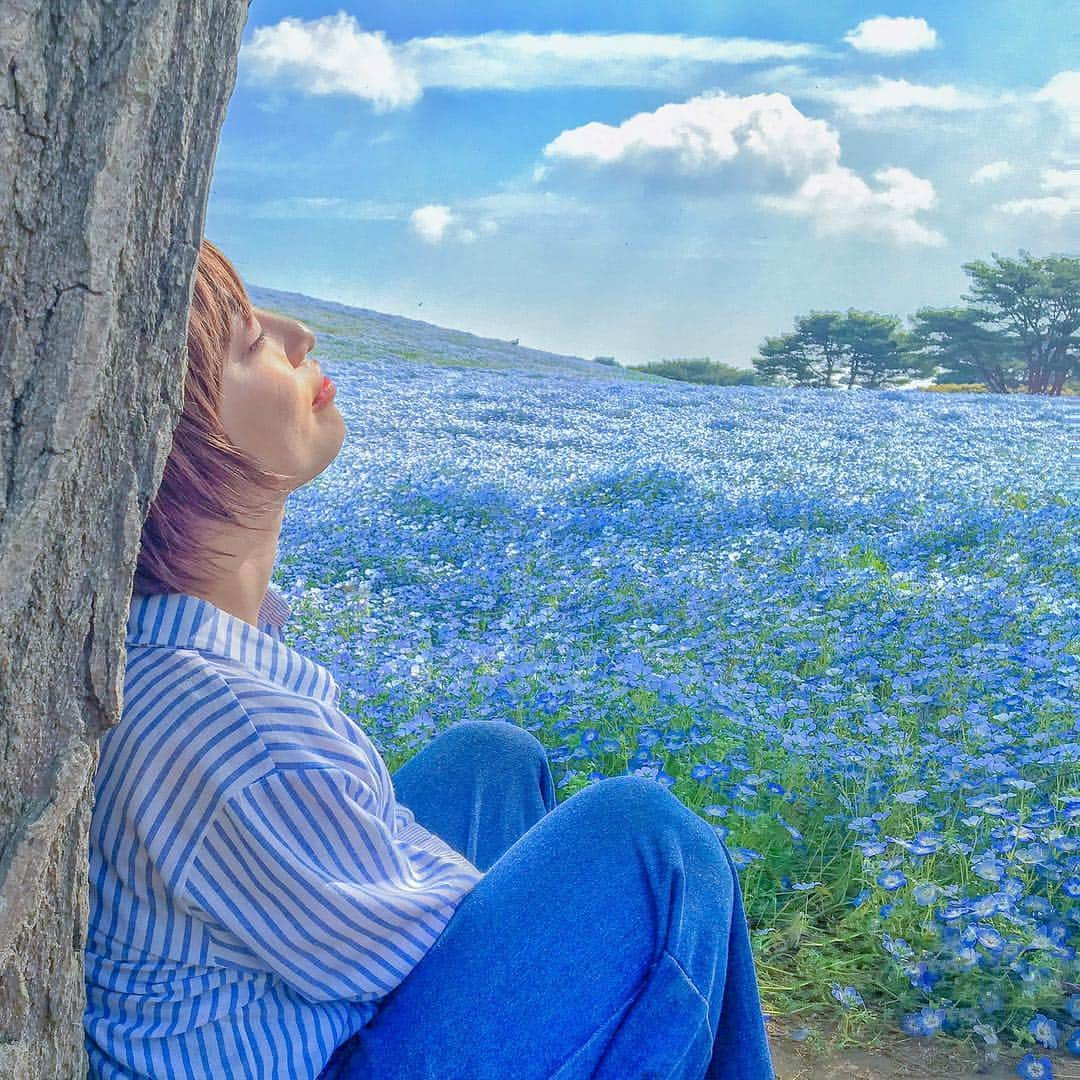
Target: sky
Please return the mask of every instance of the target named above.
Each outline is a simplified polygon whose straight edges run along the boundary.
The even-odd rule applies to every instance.
[[[215,159],[205,233],[232,260],[245,281],[414,318],[547,350],[635,363],[696,356],[747,367],[765,337],[789,331],[795,318],[812,310],[871,310],[907,317],[920,307],[960,304],[969,281],[961,264],[997,254],[1078,254],[1080,236],[1080,29],[1059,0],[973,0],[942,5],[693,0],[500,3],[420,0],[335,4],[252,0],[242,38],[236,81]]]

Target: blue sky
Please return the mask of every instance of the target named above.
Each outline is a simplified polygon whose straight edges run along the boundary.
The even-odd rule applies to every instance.
[[[245,280],[578,355],[614,355],[622,364],[694,355],[746,366],[764,337],[790,329],[794,316],[816,309],[858,308],[907,316],[920,306],[959,303],[967,283],[961,263],[997,252],[1076,253],[1080,236],[1080,79],[1077,32],[1061,4],[1040,1],[902,5],[756,3],[447,3],[284,4],[254,0],[243,35],[237,81],[220,139],[205,232],[233,260]]]

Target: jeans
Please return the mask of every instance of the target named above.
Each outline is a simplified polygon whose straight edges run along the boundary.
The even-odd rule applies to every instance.
[[[774,1079],[738,877],[726,848],[710,826],[657,781],[633,775],[605,778],[558,803],[544,748],[527,730],[503,721],[467,721],[442,732],[392,776],[396,796],[421,823],[487,873],[462,901],[438,939],[406,979],[380,1001],[378,1014],[337,1051],[322,1076],[336,1080],[497,1080]]]

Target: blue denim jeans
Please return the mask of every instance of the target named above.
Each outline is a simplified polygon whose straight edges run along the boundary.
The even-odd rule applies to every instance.
[[[340,1080],[586,1080],[721,1078],[728,1080],[774,1080],[738,877],[727,850],[712,828],[659,782],[634,775],[605,778],[558,803],[543,744],[521,727],[500,721],[467,721],[442,732],[392,776],[396,795],[423,824],[487,873],[460,905],[426,956],[384,1000],[369,1024],[340,1047],[322,1075]]]

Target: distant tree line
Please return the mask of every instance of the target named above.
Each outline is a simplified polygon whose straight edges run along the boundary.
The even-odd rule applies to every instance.
[[[971,280],[965,306],[918,309],[907,329],[898,317],[866,311],[814,311],[796,318],[793,331],[765,339],[750,369],[712,361],[708,357],[663,359],[633,369],[681,381],[715,385],[764,385],[827,388],[887,388],[926,378],[939,388],[1060,395],[1064,389],[1080,393],[1080,259],[1061,256],[1038,258],[1022,251],[1015,260],[993,254],[991,262],[975,261],[962,265]],[[597,356],[595,363],[615,365],[614,357]]]
[[[878,388],[900,385],[914,378],[933,378],[937,384],[981,384],[991,391],[1005,393],[1021,390],[1038,394],[1059,395],[1070,379],[1080,377],[1080,259],[1058,256],[1036,258],[1023,251],[1016,260],[993,255],[993,262],[977,261],[962,265],[971,282],[966,307],[923,308],[915,313],[908,331],[897,317],[869,312],[814,312],[796,319],[793,332],[766,339],[752,363],[762,384],[807,387],[855,387]]]
[[[638,365],[633,369],[656,375],[682,381],[715,385],[754,385],[761,382],[752,370],[712,361],[708,358],[677,358],[651,362],[645,365]]]

